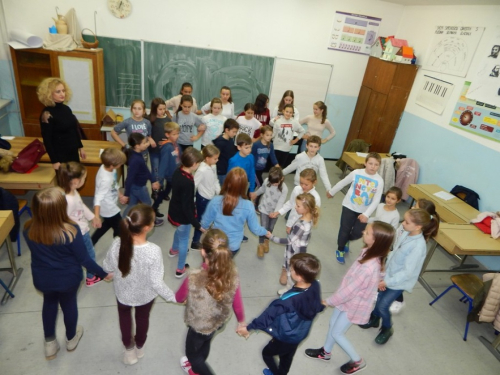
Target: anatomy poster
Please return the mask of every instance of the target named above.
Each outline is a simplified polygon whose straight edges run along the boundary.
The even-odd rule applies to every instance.
[[[368,16],[337,11],[335,15],[334,21],[328,45],[328,49],[350,52],[369,55],[372,45],[376,40],[382,19]]]
[[[422,69],[463,77],[466,76],[469,67],[485,27],[449,26],[437,26],[425,60]]]
[[[470,82],[465,82],[462,92],[453,112],[452,117],[450,121],[450,125],[486,138],[500,142],[500,109],[493,105],[490,105],[483,102],[467,99],[467,92],[470,87]]]
[[[496,27],[494,37],[489,40],[485,49],[478,53],[480,61],[478,69],[475,76],[472,79],[471,85],[467,94],[467,98],[488,103],[500,107],[500,55],[500,27]]]

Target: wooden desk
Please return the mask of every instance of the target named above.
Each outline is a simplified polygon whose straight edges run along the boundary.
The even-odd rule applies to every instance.
[[[415,200],[422,199],[426,199],[433,202],[436,206],[436,210],[442,220],[448,223],[455,223],[459,224],[470,223],[470,220],[476,217],[480,212],[460,199],[456,197],[447,201],[434,195],[436,193],[442,191],[448,192],[438,185],[432,184],[411,184],[406,192]]]
[[[365,168],[364,162],[365,164],[365,162],[366,157],[358,156],[356,152],[343,152],[342,156],[342,160],[350,167],[353,169],[360,169]],[[386,158],[391,156],[384,153],[380,153],[381,158]]]
[[[4,173],[0,173],[0,186],[9,190],[39,190],[56,185],[55,176],[56,176],[55,171],[52,166],[52,164],[38,164],[38,167],[30,173],[18,173],[14,172]]]
[[[5,268],[1,268],[0,271],[7,271],[12,273],[13,275],[9,283],[8,282],[8,287],[12,292],[16,285],[18,280],[22,273],[23,269],[21,268],[18,269],[15,262],[15,258],[9,234],[11,230],[14,226],[14,217],[12,211],[0,211],[0,244],[6,242],[9,259],[11,267]],[[2,305],[6,303],[10,296],[6,291],[1,302]]]
[[[121,149],[121,145],[116,142],[86,140],[82,141],[86,155],[86,159],[82,159],[80,163],[84,164],[87,170],[87,181],[79,191],[81,196],[94,196],[95,192],[95,177],[101,165],[100,150],[110,147]],[[16,155],[25,147],[36,138],[34,137],[15,137],[14,139],[9,141],[12,146],[11,151]],[[20,183],[17,187],[8,188],[4,186],[2,181],[0,178],[0,186],[10,189],[23,189],[32,190],[28,187],[22,187]],[[50,159],[47,153],[41,159],[41,163],[50,163]],[[43,142],[43,138],[38,138],[39,140]],[[124,171],[118,171],[119,175]]]
[[[419,281],[430,294],[435,298],[436,294],[423,277],[423,274],[427,272],[455,272],[465,270],[469,272],[496,272],[498,271],[468,269],[464,264],[465,256],[460,265],[446,269],[434,269],[428,270],[427,267],[433,255],[438,244],[450,254],[455,255],[473,256],[476,255],[489,255],[500,256],[500,240],[495,240],[489,235],[482,232],[475,226],[471,224],[461,224],[441,223],[438,233],[434,239],[428,251],[419,277]]]

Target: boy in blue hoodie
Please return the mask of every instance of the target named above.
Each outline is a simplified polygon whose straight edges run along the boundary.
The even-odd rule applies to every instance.
[[[239,167],[245,170],[248,179],[249,185],[249,190],[248,190],[250,199],[254,200],[256,196],[255,192],[255,180],[256,176],[255,171],[255,160],[252,154],[252,139],[247,133],[241,133],[237,136],[236,141],[238,152],[229,160],[227,172],[236,167]]]
[[[291,275],[296,283],[294,287],[286,292],[278,299],[273,301],[263,313],[246,327],[242,326],[238,328],[237,333],[247,338],[250,330],[263,330],[273,337],[262,351],[262,357],[268,368],[263,370],[263,375],[284,375],[289,373],[293,358],[299,343],[308,336],[314,317],[326,307],[322,303],[319,283],[316,279],[320,271],[321,266],[318,258],[309,253],[298,253],[291,258]],[[275,361],[274,356],[279,356],[279,366]]]

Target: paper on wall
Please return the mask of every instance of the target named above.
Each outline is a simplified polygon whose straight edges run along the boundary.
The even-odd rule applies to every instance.
[[[438,114],[442,114],[446,106],[453,88],[453,84],[427,75],[424,75],[423,83],[415,103]]]
[[[18,29],[10,30],[9,40],[8,44],[15,49],[39,48],[43,46],[43,40],[39,37],[23,30]]]

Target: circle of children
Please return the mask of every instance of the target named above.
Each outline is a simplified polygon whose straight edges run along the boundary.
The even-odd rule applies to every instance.
[[[55,328],[58,304],[64,313],[67,351],[75,350],[84,330],[77,323],[77,291],[81,281],[81,265],[87,269],[86,286],[93,286],[101,281],[114,279],[125,364],[133,365],[143,356],[152,305],[158,294],[168,302],[185,303],[185,322],[188,327],[184,356],[180,361],[182,369],[189,374],[214,374],[207,362],[212,338],[234,311],[238,321],[237,333],[247,338],[252,331],[261,330],[273,337],[261,353],[265,364],[264,374],[288,374],[298,344],[307,336],[315,316],[327,306],[334,307],[325,341],[321,348],[305,350],[306,357],[329,361],[335,342],[349,355],[350,361],[339,368],[344,374],[352,374],[365,368],[366,364],[345,335],[352,323],[364,329],[382,327],[374,341],[384,345],[393,334],[391,312],[401,308],[403,291],[412,292],[426,254],[426,241],[437,233],[439,218],[432,203],[422,200],[405,214],[401,226],[396,204],[401,200],[401,190],[394,187],[385,190],[385,203],[381,203],[383,180],[377,173],[381,160],[377,153],[368,153],[364,169],[355,170],[331,188],[323,159],[318,153],[320,146],[336,134],[326,117],[326,107],[323,102],[315,102],[312,115],[299,120],[291,91],[287,91],[272,116],[267,108],[268,97],[261,93],[254,104],[246,104],[243,113],[235,119],[230,87],[222,87],[220,95],[198,111],[190,83],[185,83],[178,96],[166,101],[156,97],[152,102],[148,121],[143,100],[135,100],[131,107],[132,117],[115,126],[112,137],[127,148],[126,153],[114,148],[105,149],[101,156],[103,162],[95,181],[94,213],[85,206],[78,192],[87,177],[84,165],[74,162],[62,164],[58,176],[60,186],[37,192],[32,201],[33,218],[26,224],[24,234],[31,252],[34,286],[44,293],[43,320],[46,359],[54,359],[59,349]],[[325,186],[328,199],[350,184],[343,202],[336,258],[342,265],[350,242],[362,237],[365,245],[360,255],[345,275],[337,291],[323,301],[317,279],[321,266],[317,257],[306,252],[312,229],[319,219],[320,197],[315,189],[318,172]],[[259,239],[257,255],[260,259],[268,252],[270,241],[286,246],[279,282],[285,287],[277,292],[281,296],[271,303],[260,316],[246,324],[238,275],[233,260],[244,241],[244,223]],[[191,227],[195,227],[190,248],[201,250],[202,268],[190,270],[176,294],[163,282],[164,268],[161,248],[147,240],[148,232],[164,223],[158,206],[169,199],[168,220],[175,228],[175,236],[167,255],[178,258],[175,276],[182,279],[189,267],[186,263]],[[95,261],[94,244],[111,228],[114,239],[101,268]],[[302,138],[306,140],[306,150],[298,154],[290,165],[283,169],[290,150]],[[279,216],[287,214],[285,239],[271,235]],[[119,190],[116,170],[125,163],[129,164],[124,191]],[[295,170],[295,186],[288,201],[284,175]],[[128,146],[117,136],[123,129],[128,133]],[[200,136],[203,147],[202,152],[191,146]],[[267,178],[262,178],[268,159],[272,165]],[[152,183],[152,201],[147,189],[148,180]],[[89,236],[89,220],[97,230]],[[331,132],[327,138],[320,138],[325,128]],[[122,215],[118,202],[128,205]],[[132,321],[133,307],[135,311],[135,336]],[[261,195],[258,205],[251,201]],[[146,166],[149,155],[152,171]],[[307,134],[300,124],[308,124]],[[176,109],[171,117],[168,108]],[[198,118],[195,112],[207,114]]]

